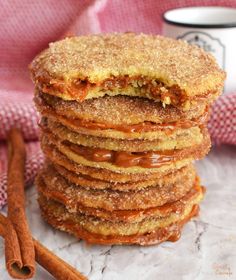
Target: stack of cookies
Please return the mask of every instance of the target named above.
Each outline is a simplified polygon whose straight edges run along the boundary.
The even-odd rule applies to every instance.
[[[210,105],[222,91],[225,74],[217,65],[214,58],[196,46],[190,46],[185,42],[152,35],[127,33],[122,34],[94,35],[68,38],[52,44],[34,59],[30,67],[35,87],[35,103],[41,115],[41,145],[46,158],[44,167],[39,174],[36,181],[42,215],[48,223],[57,228],[70,233],[91,243],[104,244],[135,244],[146,245],[159,243],[168,240],[174,241],[179,238],[181,229],[185,223],[198,213],[199,203],[205,194],[193,165],[193,161],[202,158],[208,153],[210,146],[210,139],[207,128]]]

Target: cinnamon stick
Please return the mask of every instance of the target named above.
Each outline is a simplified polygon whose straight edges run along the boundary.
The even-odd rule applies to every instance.
[[[8,170],[7,189],[8,217],[9,219],[6,223],[6,228],[7,234],[5,238],[6,266],[9,273],[13,278],[24,279],[28,279],[33,277],[35,273],[35,255],[34,246],[27,222],[25,211],[24,181],[25,162],[26,154],[24,142],[21,132],[17,129],[13,128],[9,133],[8,138]]]
[[[55,255],[45,247],[37,241],[34,238],[33,240],[36,256],[36,261],[45,269],[55,278],[59,280],[86,280],[88,279],[71,266]],[[5,238],[10,234],[6,231],[6,225],[8,221],[9,220],[0,213],[0,236],[1,236]],[[15,236],[17,238],[16,233]],[[14,232],[14,227],[13,230]]]

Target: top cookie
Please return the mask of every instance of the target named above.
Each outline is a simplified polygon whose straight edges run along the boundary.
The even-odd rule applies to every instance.
[[[30,66],[33,80],[39,90],[45,93],[58,96],[66,100],[77,100],[81,101],[106,95],[116,95],[120,94],[133,96],[144,97],[165,103],[188,108],[190,103],[199,98],[213,101],[222,91],[225,74],[218,66],[213,56],[196,46],[190,45],[186,42],[158,36],[141,34],[127,33],[122,34],[116,33],[113,34],[95,35],[72,37],[50,44],[48,48],[38,55],[33,61]]]

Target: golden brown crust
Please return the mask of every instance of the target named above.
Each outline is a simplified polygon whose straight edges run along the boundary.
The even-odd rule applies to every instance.
[[[76,238],[85,240],[89,244],[114,245],[130,245],[134,244],[144,246],[159,244],[165,241],[170,241],[175,242],[180,238],[181,234],[181,229],[186,222],[198,214],[198,208],[195,206],[192,211],[188,218],[184,220],[180,223],[176,223],[166,227],[158,229],[155,231],[141,235],[125,236],[104,236],[97,234],[91,233],[87,231],[81,227],[74,225],[70,221],[64,222],[57,220],[52,214],[41,207],[41,214],[45,221],[55,228],[65,231],[75,236]]]
[[[195,103],[191,109],[186,112],[172,106],[170,106],[163,108],[160,103],[144,98],[140,98],[125,96],[106,96],[102,98],[87,100],[81,103],[74,101],[66,101],[60,98],[51,96],[47,94],[43,94],[37,90],[36,91],[34,100],[39,111],[40,112],[48,111],[57,115],[58,116],[64,116],[72,120],[76,119],[114,125],[128,125],[137,124],[145,122],[150,122],[162,124],[163,123],[169,123],[178,122],[184,120],[189,120],[198,119],[207,109],[207,103],[201,100]]]
[[[218,66],[213,56],[196,46],[191,46],[185,42],[159,36],[128,33],[93,35],[69,38],[52,44],[34,59],[30,66],[32,77],[35,84],[35,103],[42,116],[41,124],[41,145],[47,161],[36,180],[39,196],[39,204],[44,218],[55,227],[68,232],[91,243],[104,244],[135,244],[146,245],[159,243],[166,240],[178,240],[183,225],[198,212],[198,205],[203,197],[204,192],[191,161],[204,157],[208,153],[210,146],[210,138],[206,127],[209,105],[221,93],[225,74]]]
[[[36,104],[43,117],[41,123],[43,126],[46,124],[53,126],[53,131],[59,130],[60,133],[66,133],[67,137],[76,138],[80,135],[85,135],[89,137],[82,137],[90,140],[90,136],[108,138],[114,139],[110,144],[113,148],[118,146],[115,139],[139,139],[135,144],[135,148],[141,148],[145,150],[153,148],[152,142],[140,140],[158,140],[158,146],[163,149],[180,148],[187,145],[191,146],[202,140],[202,136],[201,131],[201,127],[205,125],[209,116],[208,108],[202,105],[197,106],[193,112],[189,111],[188,114],[182,113],[178,114],[178,110],[173,107],[165,110],[164,112],[161,106],[158,111],[155,105],[153,112],[151,106],[141,106],[146,102],[139,102],[135,101],[136,106],[132,109],[132,104],[134,105],[131,98],[124,98],[116,97],[108,99],[104,98],[104,105],[101,99],[92,99],[93,107],[85,105],[91,101],[87,101],[82,103],[72,102],[72,106],[68,105],[69,102],[62,101],[57,98],[49,98],[53,107],[38,97]],[[76,114],[72,116],[66,116],[72,107],[77,104],[84,109],[84,113],[78,116],[84,117],[88,116],[96,118],[96,116],[103,116],[105,123],[98,122],[75,118]],[[107,123],[110,118],[118,121],[123,122],[126,115],[126,120],[131,118],[134,121],[142,120],[143,122],[135,124],[117,124]],[[158,123],[147,121],[145,119],[154,119],[158,121],[166,121],[163,123]],[[89,121],[91,126],[87,127],[81,126],[80,122],[88,124]],[[131,108],[129,117],[126,108]],[[129,147],[125,147],[124,150],[129,150]],[[75,137],[72,136],[73,133],[77,133]],[[110,117],[105,120],[106,115]],[[132,130],[134,126],[137,131]],[[118,117],[119,113],[123,118]],[[60,103],[64,103],[61,108]],[[50,121],[45,122],[46,118]],[[66,132],[69,128],[71,131]],[[104,129],[104,126],[109,127]],[[100,143],[101,138],[98,138]],[[202,113],[203,108],[205,111]],[[122,102],[117,102],[119,100]]]
[[[175,216],[174,214],[171,218],[165,218],[169,221],[156,222],[163,225],[151,230],[147,227],[144,232],[138,232],[135,234],[129,234],[128,231],[133,232],[133,228],[140,227],[138,223],[126,223],[125,228],[130,229],[122,234],[121,223],[114,222],[112,227],[110,222],[104,222],[98,227],[98,219],[94,220],[88,217],[79,215],[76,216],[65,212],[63,206],[50,200],[46,200],[41,194],[39,198],[39,203],[42,215],[45,220],[54,227],[73,234],[78,238],[83,238],[86,242],[96,244],[133,244],[146,245],[157,244],[166,240],[175,241],[179,239],[181,227],[192,217],[198,214],[199,207],[195,204],[188,206],[184,214]],[[103,234],[102,232],[106,233],[107,226],[114,232],[114,225],[117,229],[117,234]],[[94,229],[96,231],[89,231],[93,228],[92,223],[96,225]],[[144,222],[148,225],[148,221]]]
[[[146,219],[156,218],[161,219],[167,218],[174,213],[179,215],[183,214],[187,205],[193,202],[197,202],[204,195],[205,189],[199,185],[198,186],[199,180],[197,177],[195,183],[187,193],[177,201],[170,202],[160,206],[152,207],[145,209],[119,210],[112,210],[112,211],[101,208],[87,207],[78,203],[76,209],[72,209],[68,204],[68,201],[65,202],[62,198],[56,195],[55,198],[53,194],[54,193],[50,193],[45,185],[42,177],[38,176],[36,181],[38,189],[39,195],[49,200],[56,201],[61,205],[63,205],[69,213],[73,214],[84,215],[92,217],[92,216],[102,220],[103,221],[117,222],[134,223],[140,222]]]
[[[194,138],[197,138],[196,133],[200,132],[200,128],[205,125],[209,117],[208,109],[200,116],[196,118],[191,119],[181,119],[177,121],[168,122],[159,124],[154,122],[144,121],[142,123],[132,124],[127,125],[127,124],[118,125],[109,123],[103,123],[92,121],[88,121],[72,117],[69,118],[63,115],[57,114],[56,111],[48,106],[40,105],[38,104],[37,106],[43,117],[41,121],[42,125],[46,119],[50,120],[51,124],[53,121],[59,128],[59,124],[71,130],[76,133],[91,136],[107,138],[118,139],[128,139],[153,140],[157,139],[161,140],[168,139],[176,139],[182,136],[182,139],[185,135],[191,137],[191,134],[195,133]],[[93,115],[96,116],[96,112],[94,109]],[[118,116],[120,110],[114,115]],[[89,108],[86,112],[86,114],[89,114]],[[104,112],[103,110],[98,114],[102,114]],[[64,115],[67,111],[65,108]],[[197,114],[195,111],[195,117]],[[135,118],[138,116],[136,114]],[[145,142],[142,143],[145,145]],[[106,112],[107,114],[110,112]]]
[[[196,126],[186,129],[180,129],[177,134],[173,135],[163,135],[156,139],[151,140],[135,139],[118,139],[85,135],[81,133],[76,132],[57,122],[49,118],[44,119],[44,124],[41,124],[43,130],[47,130],[52,132],[57,137],[62,140],[67,140],[75,144],[81,145],[87,147],[112,150],[117,151],[137,152],[154,151],[162,151],[169,150],[182,149],[198,145],[203,141],[203,135],[207,132],[205,127],[200,128]],[[140,135],[142,136],[142,132]]]
[[[76,174],[77,173],[72,172],[60,165],[53,163],[53,167],[62,177],[66,178],[69,182],[73,184],[78,185],[87,189],[96,190],[105,190],[103,189],[116,190],[122,192],[134,191],[143,190],[147,188],[157,187],[163,188],[163,186],[173,185],[177,182],[184,181],[186,175],[191,177],[195,177],[195,167],[191,164],[180,169],[169,173],[159,178],[155,178],[151,179],[147,178],[145,181],[143,177],[140,181],[123,182],[125,183],[119,182],[115,182],[98,179],[92,177],[88,175],[84,175],[80,173]],[[48,162],[47,161],[46,166],[51,165],[52,167],[52,163]]]
[[[128,161],[129,153],[121,152],[121,154],[117,153],[117,158],[113,157],[115,161],[104,160],[100,161],[96,161],[86,156],[88,153],[79,154],[77,150],[80,146],[73,144],[61,141],[60,139],[55,137],[52,133],[46,132],[43,133],[41,141],[42,149],[49,144],[56,145],[57,149],[67,157],[72,160],[79,164],[92,167],[100,168],[104,168],[115,172],[124,173],[134,173],[136,174],[146,172],[155,172],[155,169],[159,169],[163,171],[170,168],[172,165],[175,168],[180,168],[179,164],[182,162],[188,163],[195,159],[199,159],[203,157],[208,153],[210,146],[210,140],[208,132],[206,130],[202,143],[199,144],[192,147],[173,151],[170,156],[164,154],[162,161],[162,156],[159,157],[158,163],[155,158],[155,164],[151,166],[146,165],[146,158],[144,164],[145,165],[130,161],[131,165],[128,165]],[[125,154],[126,161],[119,161],[119,155],[124,156]],[[153,156],[154,151],[150,155],[152,160]],[[92,148],[88,148],[88,151]],[[144,153],[144,157],[146,156]]]
[[[187,169],[190,172],[186,174],[181,174],[180,178],[177,172],[177,178],[174,178],[173,183],[169,185],[167,184],[159,185],[158,179],[155,186],[146,188],[141,190],[123,191],[112,190],[110,189],[96,190],[82,186],[71,184],[66,178],[59,175],[55,169],[51,166],[46,166],[41,172],[38,177],[37,184],[39,192],[43,193],[43,195],[49,198],[57,200],[66,206],[71,211],[77,211],[81,206],[107,210],[107,211],[122,210],[128,210],[145,209],[160,206],[178,200],[186,194],[192,187],[195,181],[195,171]]]
[[[61,41],[50,44],[48,49],[44,51],[35,58],[30,67],[33,79],[35,83],[42,91],[59,96],[67,100],[83,100],[87,98],[99,97],[105,94],[124,94],[142,96],[159,100],[167,104],[171,103],[170,97],[174,95],[175,103],[183,103],[190,97],[201,95],[208,95],[209,101],[213,95],[218,95],[222,89],[225,76],[224,72],[220,70],[213,56],[196,46],[190,45],[185,42],[159,36],[141,34],[137,35],[132,33],[118,34],[113,34],[84,36],[67,38]],[[155,94],[150,94],[145,86],[143,91],[138,81],[146,82],[149,80],[161,86]],[[132,84],[128,87],[122,85],[124,77],[134,80],[137,85]],[[120,81],[118,87],[115,82],[111,84],[111,78]],[[110,82],[109,87],[103,87],[107,80]]]

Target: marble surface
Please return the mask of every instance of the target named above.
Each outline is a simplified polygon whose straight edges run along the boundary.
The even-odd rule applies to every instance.
[[[159,279],[190,280],[236,279],[236,147],[223,146],[213,148],[210,154],[203,160],[197,163],[197,167],[201,176],[203,185],[207,186],[207,194],[201,205],[200,215],[185,226],[180,240],[176,243],[166,242],[158,246],[145,247],[131,246],[88,246],[83,241],[79,241],[68,235],[55,230],[42,221],[36,201],[37,196],[34,186],[27,191],[27,213],[33,235],[56,254],[85,274],[90,280],[154,280]],[[5,270],[3,243],[0,239],[0,279],[6,280],[10,279]],[[54,279],[45,271],[38,266],[36,280],[47,280]]]

